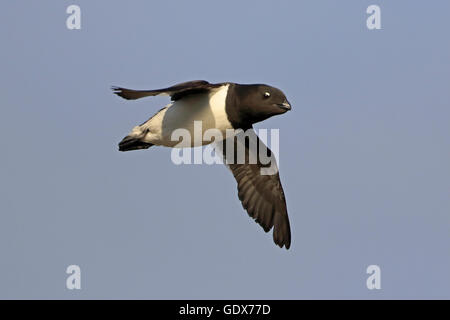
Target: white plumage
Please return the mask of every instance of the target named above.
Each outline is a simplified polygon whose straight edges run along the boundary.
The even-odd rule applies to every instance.
[[[227,84],[206,93],[194,94],[169,104],[140,126],[135,126],[129,134],[130,137],[138,138],[142,141],[156,145],[171,147],[189,147],[203,145],[210,143],[208,140],[204,141],[203,139],[195,141],[194,136],[194,121],[201,121],[201,133],[202,137],[206,130],[211,129],[217,129],[225,136],[226,129],[233,129],[232,125],[229,121],[225,109],[225,105],[229,84]],[[176,129],[183,129],[189,132],[191,139],[180,144],[178,140],[173,141],[172,134]],[[198,130],[195,134],[199,133]]]

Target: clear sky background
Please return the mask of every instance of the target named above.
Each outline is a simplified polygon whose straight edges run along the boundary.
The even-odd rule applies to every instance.
[[[402,298],[450,298],[450,58],[449,25],[450,1],[386,1],[382,0],[316,1],[54,1],[5,1],[0,12],[0,109],[0,298],[122,298],[201,299]],[[155,147],[145,151],[118,153],[117,143],[135,125],[142,122],[168,102],[166,97],[126,102],[111,93],[110,85],[152,89],[201,78],[211,82],[268,83],[284,90],[294,110],[259,124],[257,128],[280,128],[280,173],[288,204],[293,239],[290,251],[276,247],[269,235],[247,216],[237,197],[236,182],[224,165],[173,165],[169,149]],[[366,8],[373,3],[381,6],[382,31],[366,29]],[[66,290],[66,268],[73,263],[81,267],[82,290]],[[73,3],[81,6],[82,30],[66,29],[66,8]],[[381,267],[381,290],[366,289],[366,267],[375,263]]]

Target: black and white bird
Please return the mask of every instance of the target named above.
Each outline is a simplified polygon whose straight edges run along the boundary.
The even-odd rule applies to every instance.
[[[171,139],[172,133],[177,129],[183,128],[194,134],[194,121],[201,121],[203,132],[209,129],[216,129],[222,132],[231,129],[241,129],[251,133],[251,137],[257,141],[259,146],[264,148],[265,153],[274,158],[270,151],[252,130],[253,124],[264,120],[270,117],[287,112],[291,107],[284,93],[275,87],[261,84],[239,84],[230,82],[213,84],[202,80],[181,83],[164,89],[150,90],[135,90],[118,87],[111,87],[116,95],[128,100],[132,100],[150,96],[170,96],[172,102],[166,106],[141,125],[135,126],[129,134],[119,143],[119,151],[146,149],[154,145],[170,147],[177,147],[179,142]],[[261,169],[267,166],[266,162],[260,161],[260,152],[256,152],[256,162],[246,161],[254,153],[246,142],[243,150],[245,150],[246,163],[227,163],[237,182],[238,196],[244,208],[253,219],[267,232],[274,228],[273,239],[277,245],[289,249],[291,242],[291,234],[285,197],[279,176],[278,169],[272,174],[266,175],[261,174]],[[190,147],[212,143],[203,139]],[[221,150],[226,159],[226,150],[224,146]]]

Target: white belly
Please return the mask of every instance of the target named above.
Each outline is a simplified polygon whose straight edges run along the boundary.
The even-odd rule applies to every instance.
[[[225,139],[226,129],[232,129],[232,126],[227,117],[225,109],[225,102],[229,85],[228,84],[210,92],[209,94],[195,94],[187,96],[170,104],[160,111],[146,122],[140,126],[134,128],[133,131],[147,132],[141,140],[157,145],[161,145],[171,147],[191,147],[212,143],[208,133],[217,136],[211,129],[216,129],[215,131],[222,134]],[[209,130],[205,138],[205,131]],[[186,140],[186,135],[191,136]],[[183,137],[181,140],[180,135]]]

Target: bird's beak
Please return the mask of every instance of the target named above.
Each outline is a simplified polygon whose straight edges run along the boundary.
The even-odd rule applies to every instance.
[[[280,104],[277,104],[279,107],[287,111],[291,110],[291,106],[289,102],[286,99],[286,101]]]

